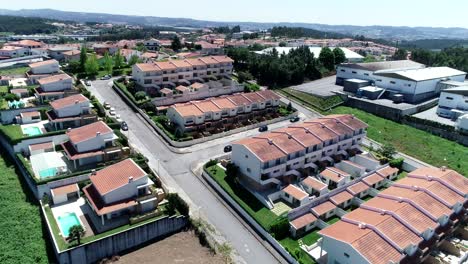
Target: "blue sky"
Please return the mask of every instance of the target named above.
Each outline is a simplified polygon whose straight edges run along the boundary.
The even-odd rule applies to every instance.
[[[285,22],[301,22],[331,24],[366,25],[420,26],[461,27],[468,28],[468,20],[465,15],[468,8],[468,0],[358,0],[257,0],[156,0],[22,0],[20,1],[10,1],[4,7],[11,9],[35,8],[51,8],[70,11],[101,12],[106,13],[136,15],[145,15],[171,17],[184,17],[198,19],[221,21]]]

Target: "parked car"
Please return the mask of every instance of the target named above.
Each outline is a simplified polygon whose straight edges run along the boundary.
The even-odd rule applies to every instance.
[[[111,79],[111,76],[110,75],[106,75],[100,78],[102,80],[107,80]]]
[[[118,123],[122,123],[123,121],[120,115],[116,115],[115,118]]]
[[[126,122],[124,120],[121,124],[121,129],[124,131],[128,131],[128,126]]]
[[[230,145],[226,145],[224,148],[224,152],[231,152],[232,150],[232,146]]]
[[[260,126],[258,130],[259,132],[263,132],[268,131],[268,126],[266,125],[262,125],[264,126]]]
[[[290,122],[296,122],[300,121],[300,118],[297,116],[290,118]]]
[[[105,102],[104,101],[104,105],[103,105],[105,109],[110,109],[111,107],[109,103]]]
[[[85,80],[85,85],[87,86],[91,86],[91,81],[89,80]]]
[[[109,110],[109,114],[112,116],[115,116],[116,114],[115,108],[111,107]]]

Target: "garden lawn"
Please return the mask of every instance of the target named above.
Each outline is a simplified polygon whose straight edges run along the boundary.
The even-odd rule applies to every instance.
[[[2,241],[0,247],[0,263],[4,264],[23,263],[50,263],[54,259],[48,260],[47,249],[48,237],[43,233],[43,229],[39,207],[37,203],[29,192],[25,193],[21,182],[13,164],[3,158],[6,154],[0,152],[0,192],[0,241]],[[28,188],[25,184],[24,188]]]
[[[218,166],[214,165],[205,169],[211,176],[232,198],[251,216],[268,232],[270,226],[278,217],[266,207],[254,196],[251,193],[241,186],[234,183],[226,179],[225,171]]]
[[[9,142],[15,142],[20,139],[24,137],[23,133],[20,126],[18,125],[0,125],[0,134],[6,135],[5,136]]]
[[[0,86],[0,94],[5,93],[5,94],[8,93],[8,86]]]
[[[0,70],[0,74],[1,76],[8,75],[22,75],[29,71],[29,67],[16,67],[14,68],[9,68]]]
[[[455,142],[436,136],[424,131],[379,117],[360,110],[348,107],[340,106],[326,113],[329,114],[352,114],[369,125],[367,132],[368,137],[380,143],[388,143],[394,145],[398,151],[414,157],[432,165],[439,167],[444,165],[459,172],[466,177],[468,177],[468,147],[465,147]]]
[[[320,111],[324,111],[329,109],[339,104],[343,103],[343,100],[338,96],[333,96],[325,98],[318,97],[311,94],[306,93],[289,88],[286,88],[280,91],[280,92],[289,98],[289,97],[293,97],[296,100],[315,108],[319,109]]]
[[[320,230],[314,229],[315,230],[311,232],[300,238],[296,239],[289,237],[286,238],[279,241],[280,244],[289,252],[294,253],[298,248],[302,253],[299,259],[300,259],[300,263],[304,263],[311,264],[316,263],[313,259],[308,256],[302,249],[300,249],[299,240],[302,240],[303,244],[310,246],[311,245],[317,242],[317,241],[320,237],[321,236],[316,233]]]

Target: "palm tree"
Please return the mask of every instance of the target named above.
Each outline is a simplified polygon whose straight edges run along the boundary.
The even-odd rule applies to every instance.
[[[70,242],[77,241],[78,246],[81,242],[81,238],[85,235],[85,231],[81,225],[73,225],[75,226],[71,226],[69,230],[69,235],[67,239]]]

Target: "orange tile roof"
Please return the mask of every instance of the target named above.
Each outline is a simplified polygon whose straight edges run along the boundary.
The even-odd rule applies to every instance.
[[[318,174],[334,182],[339,182],[345,179],[345,178],[349,178],[351,175],[334,167],[327,167],[327,168]]]
[[[279,100],[281,97],[272,91],[270,90],[264,90],[262,91],[255,92],[258,93],[256,94],[267,100]]]
[[[297,230],[302,228],[312,223],[313,223],[318,219],[311,213],[306,213],[306,214],[299,217],[295,219],[290,222],[293,227]]]
[[[302,127],[306,129],[311,133],[316,136],[322,141],[332,140],[333,139],[338,138],[338,135],[336,134],[328,128],[319,123],[307,122],[307,121],[302,124],[298,125],[294,125],[293,127]]]
[[[42,46],[43,44],[44,43],[32,40],[22,40],[14,42],[10,43],[13,45],[32,46]]]
[[[385,179],[381,177],[381,176],[376,173],[374,173],[362,179],[363,182],[370,186],[374,185],[375,184],[379,183],[385,180]]]
[[[300,188],[295,186],[291,184],[290,184],[282,190],[284,192],[292,196],[293,197],[298,200],[302,200],[308,197],[309,195],[305,192],[300,189]]]
[[[206,64],[201,60],[199,59],[201,58],[189,58],[184,60],[186,61],[186,62],[193,66],[206,66]]]
[[[356,130],[360,129],[364,129],[368,127],[368,125],[352,115],[346,114],[342,114],[344,115],[330,115],[324,116],[324,118],[328,118],[337,119],[352,128]]]
[[[63,195],[75,192],[79,192],[79,189],[78,184],[74,183],[72,184],[66,185],[54,188],[51,189],[52,195],[55,196],[59,195]]]
[[[275,145],[271,143],[266,139],[252,138],[246,138],[233,143],[234,144],[244,145],[248,149],[263,162],[269,161],[271,160],[275,160],[279,158],[285,157],[287,155],[282,150]]]
[[[225,97],[220,97],[222,98],[215,98],[210,100],[220,108],[223,109],[229,109],[236,108],[236,105],[229,100],[229,99]]]
[[[338,222],[319,231],[320,235],[329,237],[350,245],[368,261],[373,264],[387,264],[391,262],[398,263],[403,256],[399,251],[375,232],[368,228],[360,228],[356,225],[342,221],[338,221]]]
[[[221,111],[219,107],[214,103],[210,100],[204,100],[206,101],[195,102],[191,103],[194,105],[204,113],[209,112],[217,112]]]
[[[454,189],[458,190],[458,192],[466,194],[468,191],[468,179],[462,175],[455,171],[450,169],[446,169],[423,167],[425,168],[420,168],[408,173],[408,177],[424,177],[429,178],[431,177],[436,178],[444,182],[445,185],[449,186]]]
[[[334,204],[338,206],[338,205],[350,200],[353,198],[353,195],[352,195],[348,192],[346,190],[339,192],[340,193],[334,195],[330,197],[330,201],[334,203]]]
[[[152,63],[138,63],[134,65],[139,69],[144,72],[159,71],[161,71],[161,67],[160,69],[156,64]]]
[[[313,212],[316,217],[319,217],[335,209],[336,207],[334,204],[329,201],[325,201],[327,202],[324,202],[311,208],[312,214]]]
[[[243,93],[243,96],[249,100],[249,101],[254,102],[261,103],[259,102],[263,102],[266,100],[263,98],[255,92],[250,92],[252,93]]]
[[[351,194],[356,195],[365,191],[371,188],[362,182],[360,181],[348,187],[347,189]]]
[[[321,124],[326,126],[329,129],[338,134],[343,135],[348,134],[352,134],[353,130],[348,127],[340,122],[332,119],[322,118],[311,121],[308,122],[317,122]]]
[[[234,61],[234,60],[227,56],[224,56],[220,55],[218,56],[212,56],[212,60],[213,59],[216,61],[220,63],[233,63]]]
[[[92,138],[96,137],[97,133],[99,133],[102,135],[113,132],[111,128],[108,126],[102,121],[98,121],[98,122],[93,123],[77,128],[67,131],[67,134],[71,142],[75,144],[84,141],[88,140]]]
[[[23,117],[35,117],[40,116],[40,112],[36,111],[32,111],[28,112],[22,112],[20,115]]]
[[[48,142],[47,142],[35,144],[30,144],[29,147],[31,151],[47,149],[53,149],[54,147],[54,145],[52,141]]]
[[[227,98],[231,101],[236,105],[239,106],[243,105],[247,105],[251,104],[251,101],[245,97],[244,97],[243,93],[239,93],[241,94],[236,94],[228,96]]]
[[[77,103],[89,102],[89,99],[83,95],[81,94],[75,94],[77,95],[72,95],[64,98],[55,100],[50,102],[51,107],[55,109],[60,109],[74,104]]]
[[[214,57],[205,56],[207,57],[200,57],[199,59],[206,64],[218,64],[218,61],[214,59],[212,58]]]
[[[105,204],[102,198],[94,186],[91,184],[83,188],[84,193],[97,215],[101,216],[110,213],[124,209],[136,206],[137,204],[134,198],[129,198],[122,200],[116,202],[111,204]]]
[[[175,89],[181,92],[185,92],[185,91],[189,90],[189,88],[185,86],[180,85],[175,88]]]
[[[81,51],[79,50],[69,50],[71,51],[66,51],[62,53],[63,55],[68,56],[72,56],[81,54]]]
[[[129,158],[109,166],[96,172],[95,175],[90,175],[90,179],[93,185],[101,196],[128,184],[131,176],[133,181],[135,181],[147,175],[147,173],[136,164],[133,160]]]
[[[289,154],[295,153],[299,151],[304,150],[304,146],[303,146],[297,141],[292,137],[290,137],[286,134],[274,132],[273,132],[262,134],[253,138],[260,138],[265,139],[271,142],[286,153]]]
[[[197,82],[196,82],[192,84],[191,85],[192,88],[197,90],[203,88],[205,85],[201,83]]]
[[[51,64],[59,64],[57,63],[59,62],[54,59],[50,60],[47,60],[39,62],[32,63],[28,65],[31,69],[32,68],[38,67]]]
[[[191,67],[193,66],[189,63],[183,60],[171,60],[169,61],[177,67],[180,68],[186,68]]]
[[[38,80],[38,83],[41,85],[47,84],[64,80],[67,80],[72,79],[69,75],[65,74],[57,74],[59,75],[54,75],[47,77],[42,78]]]
[[[398,216],[404,221],[411,226],[421,234],[427,230],[430,229],[436,230],[435,229],[438,225],[438,223],[434,221],[422,212],[417,208],[410,204],[405,202],[401,202],[386,198],[382,197],[374,197],[361,205],[362,208],[366,208],[368,207],[387,211],[392,212]]]
[[[397,186],[392,186],[379,193],[379,196],[383,196],[387,195],[393,197],[397,199],[401,198],[405,198],[414,203],[418,205],[431,214],[434,218],[439,218],[444,215],[450,216],[452,214],[452,210],[434,198],[427,194],[422,191],[415,191],[410,189],[395,187]]]
[[[164,88],[159,91],[163,94],[170,94],[174,92],[172,90],[167,88]]]
[[[312,188],[312,189],[320,191],[327,188],[327,185],[324,183],[320,181],[309,176],[302,181],[303,185],[304,184]]]
[[[173,70],[177,69],[177,66],[173,63],[170,61],[160,61],[153,63],[158,66],[161,70]]]
[[[387,166],[378,170],[377,171],[378,174],[384,177],[386,177],[394,174],[398,172],[399,170],[397,168],[393,168],[387,165]]]
[[[176,111],[183,117],[198,116],[203,115],[203,113],[199,108],[192,104],[187,104],[183,105],[178,105],[170,106]]]

